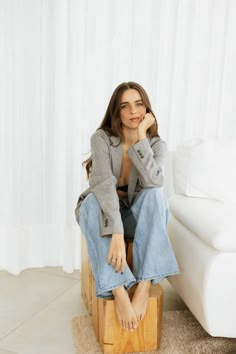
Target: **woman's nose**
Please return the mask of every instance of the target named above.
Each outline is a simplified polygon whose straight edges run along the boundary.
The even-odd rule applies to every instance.
[[[130,112],[132,113],[130,114],[135,114],[137,111],[135,106],[131,106]]]

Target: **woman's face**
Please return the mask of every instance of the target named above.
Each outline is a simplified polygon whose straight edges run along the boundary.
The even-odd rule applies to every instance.
[[[123,127],[129,128],[132,129],[136,129],[142,120],[142,119],[146,113],[146,108],[144,105],[143,101],[139,92],[135,89],[129,89],[125,91],[124,91],[121,97],[120,110],[120,117]]]

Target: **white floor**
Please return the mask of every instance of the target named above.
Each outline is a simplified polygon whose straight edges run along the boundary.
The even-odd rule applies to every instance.
[[[25,270],[20,275],[16,276],[0,270],[0,354],[76,354],[71,331],[71,319],[81,314],[88,314],[83,302],[80,290],[80,274],[78,270],[71,274],[63,272],[60,267],[47,267]],[[164,290],[164,310],[170,310],[181,309],[186,307],[167,280],[164,280],[161,284]]]

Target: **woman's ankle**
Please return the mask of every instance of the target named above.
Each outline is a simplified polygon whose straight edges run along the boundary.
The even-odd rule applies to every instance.
[[[115,296],[120,294],[124,292],[125,291],[126,291],[123,285],[114,289],[112,289],[112,294]]]
[[[151,280],[145,280],[138,283],[138,288],[149,289],[150,289],[151,285]]]

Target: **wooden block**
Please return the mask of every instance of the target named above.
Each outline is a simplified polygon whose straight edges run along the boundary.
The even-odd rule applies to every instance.
[[[86,241],[83,235],[82,234],[81,241],[81,293],[86,306],[90,314],[92,314],[92,298],[93,286],[92,282],[93,280],[93,276],[90,264],[89,262],[88,253]]]
[[[98,299],[98,320],[99,326],[98,341],[101,343],[103,343],[104,331],[104,320],[105,312],[104,314],[105,303],[107,300],[102,299]]]
[[[146,351],[154,351],[158,349],[160,345],[161,328],[163,304],[163,291],[159,284],[151,287],[151,293],[144,320],[140,321],[138,329],[132,332],[127,331],[122,328],[116,314],[114,300],[101,300],[99,308],[99,331],[101,328],[101,332],[99,336],[99,341],[105,354],[116,353],[124,353]]]
[[[98,306],[98,298],[96,297],[94,283],[94,279],[92,279],[92,321],[96,336],[99,341],[99,319],[98,315],[99,311]]]

